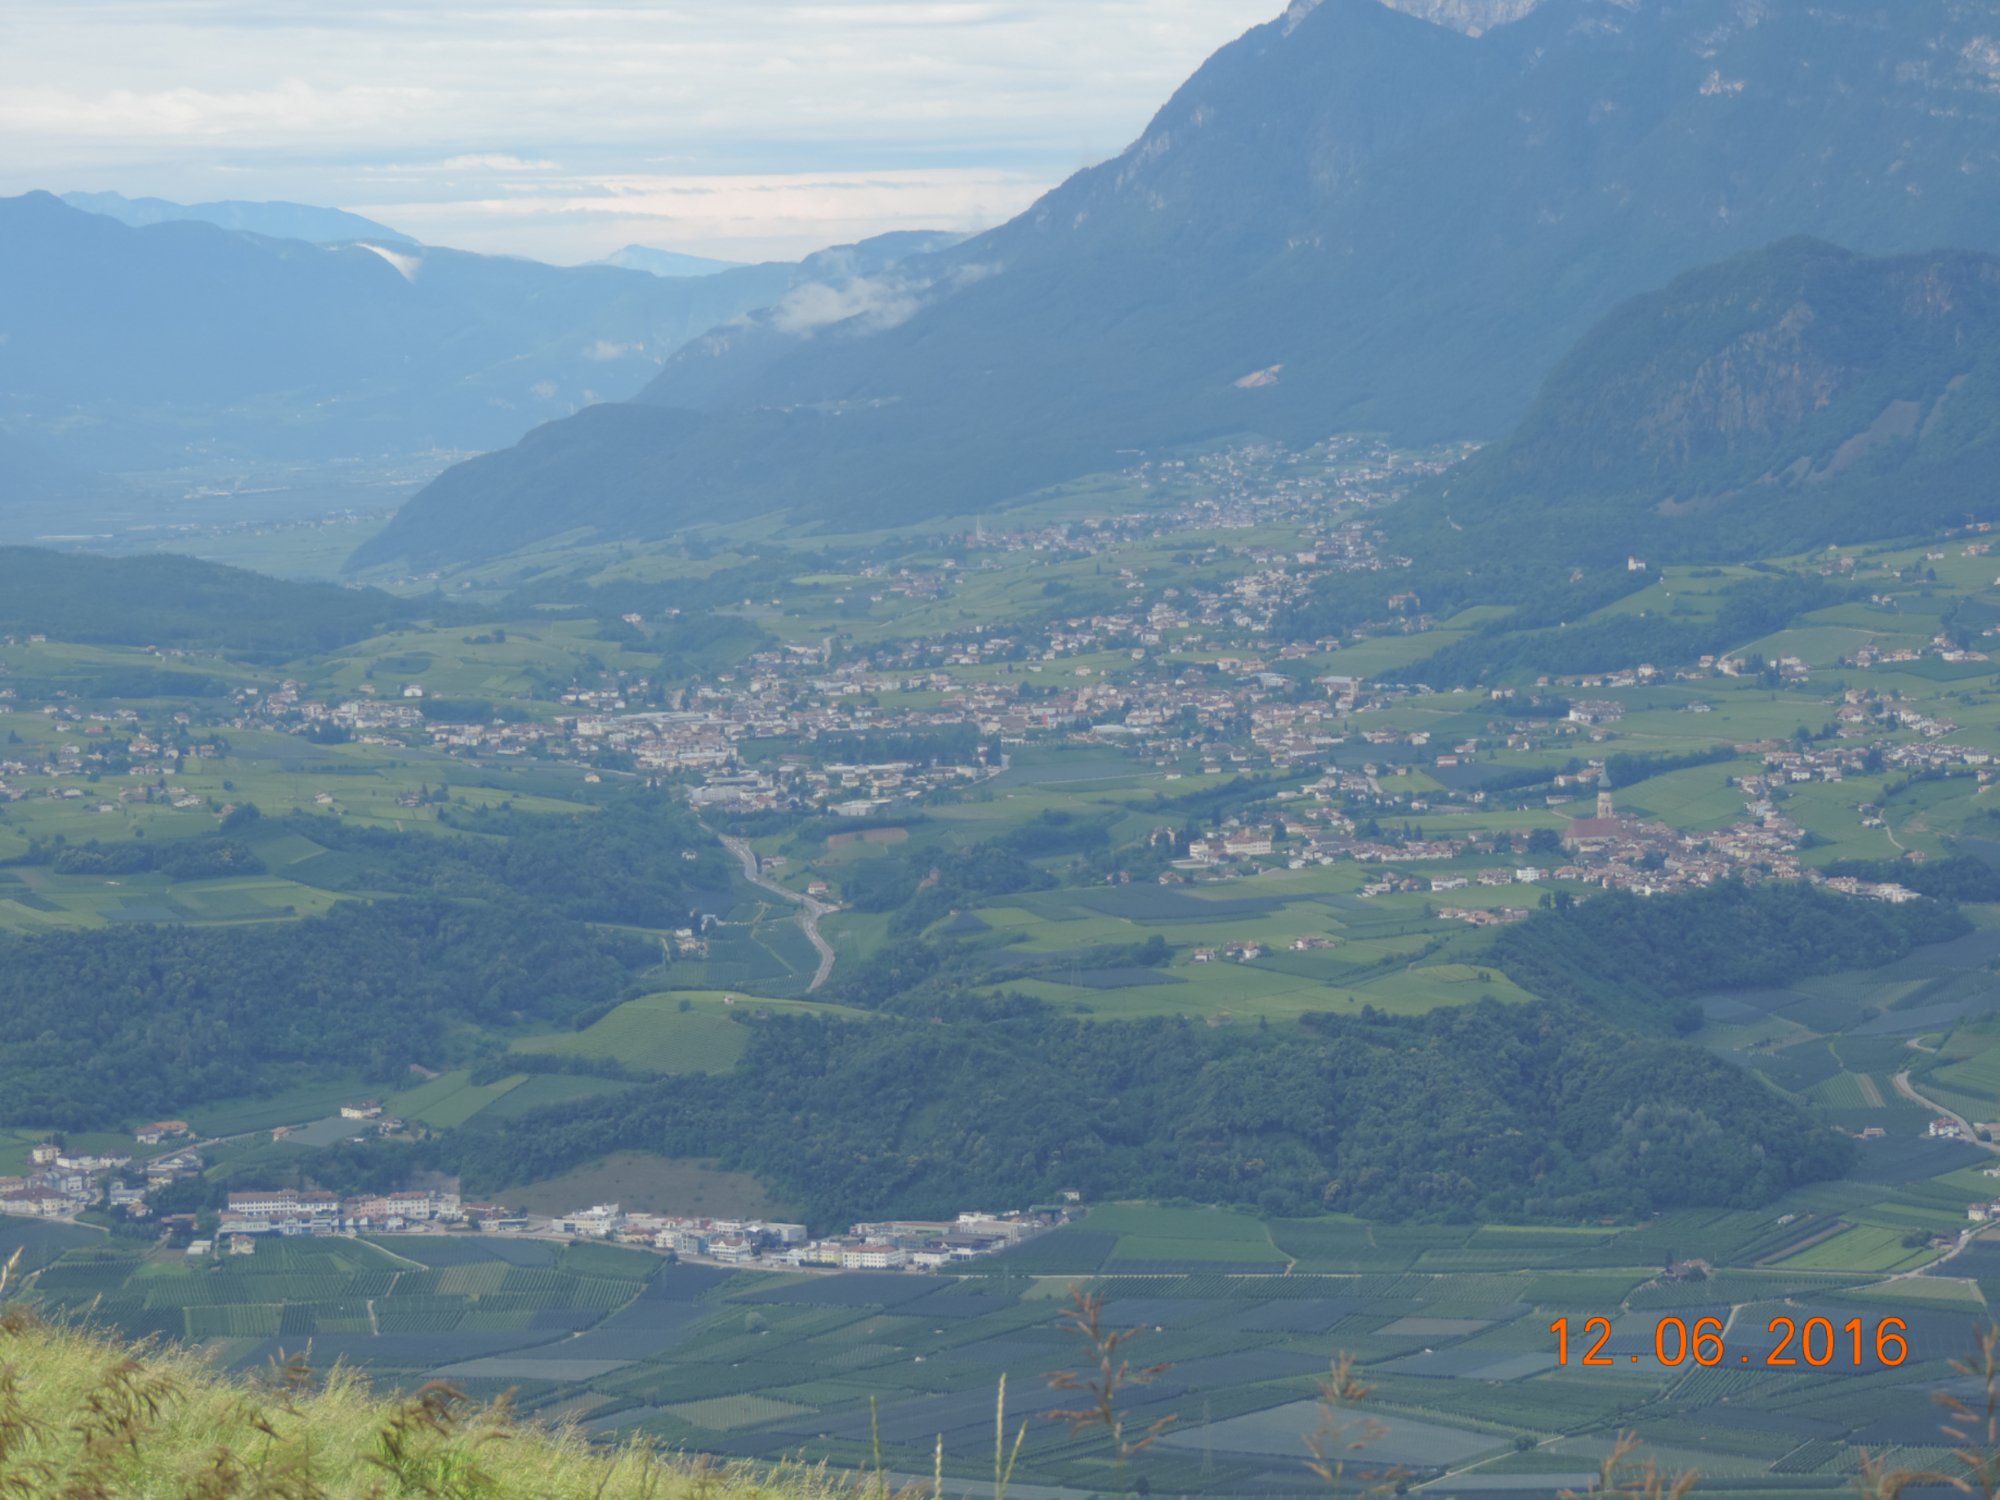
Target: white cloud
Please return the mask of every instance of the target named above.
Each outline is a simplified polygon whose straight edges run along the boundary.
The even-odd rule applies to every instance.
[[[900,281],[863,279],[836,286],[818,282],[793,289],[772,311],[772,322],[782,332],[800,334],[857,319],[873,330],[893,328],[913,317],[922,307],[922,289]]]
[[[426,97],[420,89],[365,86],[326,89],[292,78],[274,88],[237,92],[215,92],[189,87],[160,90],[112,89],[98,94],[48,86],[0,89],[0,141],[13,136],[91,142],[128,142],[149,147],[163,141],[241,139],[247,135],[278,142],[345,134],[367,138],[417,116]]]
[[[456,155],[439,164],[443,169],[457,171],[544,172],[559,171],[561,166],[556,162],[544,160],[529,160],[502,153]]]
[[[621,225],[649,225],[691,251],[797,254],[830,230],[838,239],[913,223],[963,227],[1009,212],[1077,167],[1119,150],[1207,53],[1283,8],[1282,0],[604,0],[572,6],[541,0],[82,0],[39,4],[0,4],[0,190],[103,188],[178,198],[279,197],[353,207],[440,242],[585,261],[618,246]],[[626,216],[575,206],[608,195],[626,198]],[[708,205],[699,213],[664,213],[663,197]]]
[[[359,249],[373,253],[394,268],[406,281],[414,282],[423,268],[422,257],[396,251],[370,243],[363,242],[356,245]]]
[[[784,333],[810,334],[822,328],[852,322],[874,332],[896,327],[918,314],[940,284],[949,287],[965,286],[998,273],[1000,266],[976,263],[956,267],[944,278],[910,276],[901,267],[877,277],[855,277],[844,281],[809,283],[792,289],[770,312],[771,323]]]
[[[900,171],[689,175],[620,174],[597,177],[557,177],[480,197],[423,202],[365,197],[346,206],[428,241],[562,258],[564,247],[580,241],[609,249],[633,243],[702,248],[732,259],[774,259],[895,229],[972,230],[1001,220],[1027,207],[1048,183],[1033,173],[974,168],[940,168]]]

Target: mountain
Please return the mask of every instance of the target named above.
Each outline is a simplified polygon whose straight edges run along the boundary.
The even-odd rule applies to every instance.
[[[415,244],[414,240],[373,220],[341,210],[279,201],[267,202],[223,201],[185,205],[158,198],[129,198],[115,192],[72,192],[61,195],[62,201],[79,210],[104,215],[134,228],[191,220],[275,238],[295,239],[320,244],[336,244],[369,239],[395,244]]]
[[[332,650],[418,617],[419,606],[376,590],[282,580],[189,557],[158,555],[114,558],[0,545],[0,635],[46,633],[63,641],[225,651],[262,661],[284,661],[310,652]]]
[[[1494,27],[1520,19],[1538,6],[1542,0],[1381,0],[1391,8],[1477,37]],[[1293,8],[1301,12],[1312,7],[1318,0],[1306,0]]]
[[[1386,551],[1412,559],[1392,585],[1441,619],[1475,604],[1515,607],[1422,663],[1397,668],[1405,680],[1448,686],[1694,661],[1780,630],[1796,616],[1839,601],[1836,585],[1771,569],[1728,589],[1712,617],[1598,612],[1653,582],[1661,562],[1753,562],[1864,541],[1915,536],[2000,516],[2000,256],[1965,250],[1869,258],[1812,239],[1794,239],[1684,275],[1613,310],[1559,363],[1518,426],[1381,516]],[[1378,574],[1329,574],[1287,614],[1286,630],[1316,639],[1381,619],[1389,592]]]
[[[1019,218],[947,251],[908,259],[852,300],[700,339],[669,361],[637,411],[536,433],[518,454],[440,477],[364,555],[364,561],[497,552],[570,527],[655,535],[711,515],[757,513],[810,494],[802,521],[880,524],[988,508],[1045,483],[1120,464],[1120,451],[1251,432],[1303,443],[1339,430],[1379,429],[1409,441],[1503,434],[1565,351],[1618,302],[1686,270],[1802,233],[1878,254],[1941,245],[2000,247],[2000,0],[1550,0],[1475,37],[1466,30],[1521,8],[1430,0],[1416,16],[1367,0],[1299,4],[1212,57],[1123,155],[1069,179]],[[509,495],[508,526],[485,524],[486,496]]]
[[[712,259],[638,245],[629,245],[604,258],[600,264],[642,271],[664,278],[702,277],[741,267],[741,263]]]
[[[1411,500],[1394,529],[1409,538],[1434,534],[1444,520],[1462,529],[1465,549],[1489,555],[1508,543],[1546,551],[1568,564],[1621,562],[1628,550],[1670,559],[1756,556],[1934,529],[2000,514],[1993,476],[2000,473],[2000,257],[1953,251],[1870,259],[1812,240],[1794,240],[1680,277],[1663,290],[1631,300],[1604,320],[1558,365],[1517,430],[1450,472],[1432,494]]]
[[[216,462],[267,464],[498,447],[543,421],[640,388],[685,340],[779,300],[852,262],[859,273],[894,261],[894,243],[831,251],[802,263],[741,267],[710,276],[672,280],[612,266],[560,268],[523,260],[371,240],[322,246],[179,219],[136,229],[40,193],[0,201],[0,419],[17,440],[39,447],[47,464],[125,471]]]

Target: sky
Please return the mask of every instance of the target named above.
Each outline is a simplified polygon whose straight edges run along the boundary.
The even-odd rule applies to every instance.
[[[1168,96],[1212,51],[1284,8],[1280,0],[478,0],[0,0],[0,192],[106,190],[178,200],[279,199],[349,208],[430,243],[574,264],[635,243],[736,260],[777,259],[896,228],[979,229],[1012,216],[1072,172],[1127,146]]]

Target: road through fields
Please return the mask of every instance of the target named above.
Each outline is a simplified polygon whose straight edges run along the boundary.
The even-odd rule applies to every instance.
[[[835,951],[819,929],[820,918],[838,908],[814,898],[794,892],[778,884],[762,874],[756,853],[744,839],[720,835],[722,844],[741,862],[746,880],[800,908],[799,919],[803,930],[819,956],[818,968],[808,988],[809,993],[818,989],[831,974],[835,961]]]

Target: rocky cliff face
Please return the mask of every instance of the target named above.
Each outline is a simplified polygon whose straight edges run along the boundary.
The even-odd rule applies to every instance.
[[[1718,557],[1906,533],[1993,516],[2000,503],[1986,477],[2000,464],[2000,257],[1955,251],[1869,259],[1810,240],[1794,240],[1684,276],[1663,290],[1628,302],[1597,326],[1558,367],[1516,433],[1470,460],[1409,508],[1411,524],[1444,516],[1519,546],[1529,530],[1554,548],[1603,532],[1606,550],[1642,546],[1669,556]]]
[[[1539,6],[1543,0],[1381,0],[1391,8],[1473,36],[1478,36],[1495,27],[1521,19]]]

